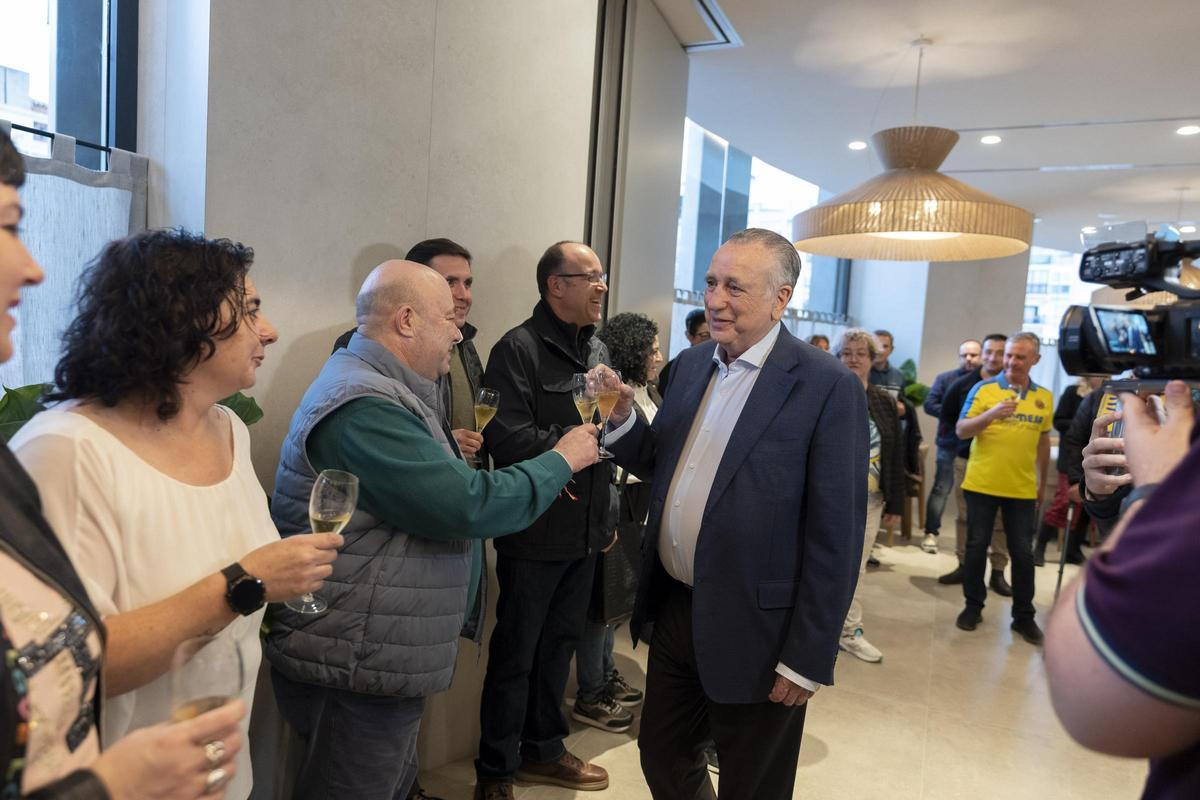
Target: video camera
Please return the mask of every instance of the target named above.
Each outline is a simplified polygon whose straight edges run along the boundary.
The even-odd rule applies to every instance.
[[[1180,302],[1143,309],[1126,306],[1069,306],[1060,324],[1059,353],[1064,368],[1069,374],[1110,376],[1130,369],[1138,379],[1156,381],[1178,378],[1194,381],[1200,378],[1200,269],[1186,265],[1186,260],[1200,258],[1200,242],[1164,241],[1151,235],[1140,241],[1124,242],[1112,239],[1091,247],[1081,256],[1080,277],[1084,281],[1131,289],[1126,298],[1131,300],[1150,291],[1166,291],[1180,297]]]

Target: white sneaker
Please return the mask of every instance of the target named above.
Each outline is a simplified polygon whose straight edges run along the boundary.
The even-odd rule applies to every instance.
[[[931,533],[927,533],[925,536],[921,546],[924,551],[931,554],[938,554],[938,537]]]
[[[839,648],[848,652],[858,658],[870,663],[876,663],[881,661],[883,657],[881,651],[872,645],[864,638],[862,628],[857,628],[852,635],[843,635],[839,641]]]

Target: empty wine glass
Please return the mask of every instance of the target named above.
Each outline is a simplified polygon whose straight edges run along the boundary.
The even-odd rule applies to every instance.
[[[170,704],[170,721],[182,722],[219,707],[241,695],[245,679],[243,658],[237,640],[227,632],[226,635],[196,637],[184,641],[177,646],[173,654],[169,676]]]
[[[356,507],[360,481],[354,474],[337,470],[324,470],[317,476],[310,494],[309,513],[311,528],[314,533],[340,533],[350,519]],[[328,609],[328,604],[321,598],[310,592],[285,603],[287,608],[302,614],[322,614]]]

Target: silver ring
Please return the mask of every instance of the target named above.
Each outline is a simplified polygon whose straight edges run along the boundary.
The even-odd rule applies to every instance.
[[[203,794],[211,794],[220,790],[225,784],[228,778],[226,771],[219,767],[210,771],[207,776],[205,782],[205,786]]]
[[[218,740],[207,742],[203,747],[206,758],[210,767],[216,768],[225,760],[226,750],[222,741]]]

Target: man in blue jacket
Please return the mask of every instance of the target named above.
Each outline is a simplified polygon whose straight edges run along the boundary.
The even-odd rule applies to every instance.
[[[832,356],[797,340],[780,323],[799,273],[799,256],[790,241],[768,230],[751,229],[734,234],[714,255],[706,277],[705,303],[712,340],[680,354],[664,403],[651,427],[632,416],[633,389],[625,385],[611,419],[610,446],[621,465],[653,484],[639,593],[631,628],[636,639],[654,622],[639,743],[643,771],[654,798],[715,798],[702,750],[711,737],[720,757],[721,796],[773,800],[791,799],[807,701],[820,686],[832,684],[838,641],[857,578],[865,529],[868,451],[867,409],[861,381]]]
[[[935,478],[927,503],[925,538],[921,547],[927,552],[935,555],[938,551],[938,538],[945,503],[954,486],[954,465],[959,443],[952,424],[939,420],[935,442],[937,449]],[[959,364],[956,369],[946,371],[937,375],[923,405],[925,412],[936,419],[940,418],[945,393],[954,382],[979,367],[983,345],[978,340],[968,339],[960,344],[958,351]]]

